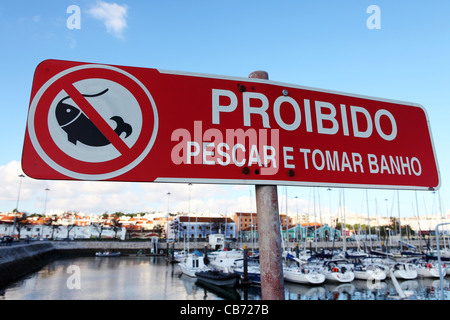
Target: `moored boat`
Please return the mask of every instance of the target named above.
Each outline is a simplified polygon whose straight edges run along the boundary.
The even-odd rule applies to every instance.
[[[247,267],[247,281],[248,281],[255,284],[261,284],[260,270],[259,265],[253,265]],[[238,267],[234,268],[234,273],[237,274],[244,280],[244,267],[240,266],[242,267]]]
[[[296,266],[289,267],[285,266],[283,270],[284,279],[288,281],[303,284],[309,284],[313,285],[316,284],[320,284],[324,282],[326,278],[325,275],[314,269],[303,266],[296,267]]]
[[[320,270],[321,273],[325,275],[326,281],[336,282],[343,283],[347,283],[351,282],[356,278],[353,271],[348,263],[333,261],[334,262],[328,261],[330,262],[325,262],[323,266]]]
[[[119,252],[113,252],[106,251],[102,252],[96,252],[95,256],[96,255],[98,257],[117,257],[121,255],[121,253]]]
[[[381,281],[386,279],[387,275],[384,269],[379,266],[375,264],[368,264],[356,263],[354,266],[353,270],[355,277],[355,279],[362,280],[379,280]]]
[[[408,280],[416,279],[418,275],[417,269],[414,264],[410,263],[395,263],[391,268],[393,272],[393,273],[397,279]]]
[[[191,277],[196,277],[196,272],[207,271],[211,270],[204,262],[204,258],[202,254],[198,252],[188,254],[184,261],[182,261],[178,264],[180,267],[184,275],[185,274]]]
[[[436,263],[426,262],[418,262],[416,265],[417,272],[419,276],[426,277],[435,278],[439,278],[439,269],[437,264]]]
[[[219,251],[208,253],[208,258],[209,262],[208,264],[211,268],[222,271],[226,273],[233,273],[233,267],[235,266],[235,262],[243,259],[243,252],[238,250],[222,250],[224,251]]]
[[[197,281],[205,282],[216,286],[223,287],[233,287],[237,285],[240,277],[238,274],[232,273],[226,273],[221,271],[215,270],[196,272],[195,275],[197,277]]]

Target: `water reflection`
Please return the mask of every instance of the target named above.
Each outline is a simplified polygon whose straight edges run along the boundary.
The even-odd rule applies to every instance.
[[[260,287],[254,286],[232,289],[225,289],[197,283],[195,279],[182,274],[180,268],[176,265],[168,263],[161,257],[121,257],[113,258],[87,257],[72,259],[64,259],[52,262],[37,272],[5,288],[0,289],[0,299],[31,300],[55,300],[59,299],[74,300],[114,300],[118,299],[125,300],[255,300],[261,299]],[[328,283],[318,286],[311,286],[285,282],[285,296],[287,300],[387,300],[394,299],[398,295],[393,284],[390,280],[373,283],[369,281],[356,280],[351,283],[345,284],[332,284]],[[425,278],[418,278],[414,280],[399,281],[402,290],[413,292],[412,299],[431,300],[439,300],[439,279]],[[70,284],[77,275],[69,270],[79,270],[79,289],[75,289]],[[448,279],[445,279],[445,299],[450,299]]]

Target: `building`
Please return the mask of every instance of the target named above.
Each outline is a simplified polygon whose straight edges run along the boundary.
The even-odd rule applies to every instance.
[[[236,239],[236,222],[227,217],[203,217],[179,216],[168,222],[168,227],[166,230],[167,238],[174,239],[208,239],[209,235],[214,234],[224,234],[226,238]]]
[[[257,224],[257,213],[235,212],[237,213],[233,214],[232,219],[236,224],[237,230],[237,232],[243,231],[247,231],[252,229],[252,227],[255,228]],[[288,216],[287,220],[285,214],[280,214],[280,224],[282,228],[286,228],[287,222],[290,227],[293,223],[293,218],[289,216]]]
[[[232,219],[235,223],[236,224],[237,232],[239,232],[242,230],[246,230],[252,227],[252,226],[256,226],[257,222],[257,214],[255,213],[239,212],[235,212],[237,213],[233,214]]]
[[[127,230],[123,227],[116,230],[112,228],[105,228],[101,229],[94,225],[86,226],[73,226],[51,225],[52,226],[44,225],[38,225],[28,224],[23,227],[20,230],[20,239],[34,239],[38,240],[45,239],[61,240],[70,239],[88,239],[92,238],[97,239],[99,238],[110,239],[116,238],[121,240],[125,240]],[[19,236],[16,229],[13,233],[12,230],[13,226],[9,224],[2,224],[0,227],[0,237],[4,236],[11,235],[18,239]]]
[[[122,218],[112,215],[84,215],[77,213],[65,212],[60,215],[48,215],[42,216],[38,215],[34,215],[27,217],[20,213],[0,213],[0,237],[11,235],[23,239],[29,238],[34,239],[65,239],[69,238],[73,239],[100,238],[119,238],[124,240],[126,235],[137,231],[139,235],[147,231],[157,229],[158,225],[146,218],[139,217],[137,218],[126,216]],[[14,218],[16,218],[16,228],[14,228]],[[16,229],[19,225],[20,232]]]

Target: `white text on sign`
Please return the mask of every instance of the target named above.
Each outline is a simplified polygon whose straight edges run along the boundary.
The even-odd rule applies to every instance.
[[[242,118],[241,126],[248,129],[227,129],[223,131],[213,128],[203,128],[212,125],[221,125],[221,117],[232,114],[238,110],[238,96],[230,90],[211,89],[212,102],[211,106],[212,114],[211,124],[204,125],[203,121],[194,121],[193,131],[182,128],[173,131],[171,140],[179,142],[172,148],[171,158],[174,164],[220,166],[250,167],[254,165],[260,169],[258,175],[274,175],[281,169],[293,169],[305,171],[342,172],[365,174],[383,174],[403,176],[408,175],[420,176],[422,172],[422,165],[418,157],[410,155],[334,150],[326,150],[319,147],[313,149],[302,146],[300,140],[298,145],[280,143],[280,130],[297,131],[300,137],[303,132],[324,135],[341,135],[361,139],[376,138],[389,143],[397,139],[398,129],[394,115],[388,110],[380,108],[371,114],[365,107],[352,105],[339,104],[339,110],[330,102],[306,99],[300,103],[293,98],[283,94],[271,102],[265,94],[254,92],[242,92]],[[293,110],[290,122],[283,121],[282,103]],[[258,116],[264,128],[257,130],[250,127]],[[385,120],[382,127],[381,118]]]
[[[288,96],[279,96],[272,104],[272,113],[268,112],[270,105],[268,98],[263,93],[249,92],[242,92],[243,110],[243,125],[246,127],[251,127],[251,115],[257,115],[261,117],[264,128],[272,128],[274,121],[282,130],[293,131],[299,129],[302,123],[302,119],[300,105],[296,100]],[[305,132],[314,132],[314,128],[318,134],[335,135],[341,130],[344,136],[350,136],[349,124],[347,117],[348,107],[344,104],[340,104],[340,110],[341,116],[338,120],[336,107],[332,103],[321,101],[314,101],[314,106],[316,118],[315,129],[312,121],[311,110],[311,101],[308,99],[303,99],[303,108],[305,127]],[[351,105],[349,108],[353,136],[359,138],[370,138],[374,132],[374,127],[376,133],[383,139],[387,141],[391,141],[395,139],[397,135],[397,125],[394,116],[388,110],[382,109],[377,110],[373,119],[370,114],[364,107]],[[236,111],[238,104],[238,99],[234,92],[228,90],[212,89],[212,124],[220,124],[220,117],[221,113],[230,113]],[[286,104],[292,108],[294,112],[294,119],[292,123],[285,123],[281,114],[281,104]],[[385,117],[389,120],[391,127],[389,131],[381,127],[381,117]],[[362,117],[366,123],[365,130],[361,130],[357,120]],[[230,102],[227,104],[220,104],[221,97],[226,97]],[[258,107],[252,106],[251,100],[259,100]]]

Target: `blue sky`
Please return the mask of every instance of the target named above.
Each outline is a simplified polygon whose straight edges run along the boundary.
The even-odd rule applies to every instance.
[[[418,201],[421,213],[437,212],[439,194],[443,211],[448,211],[450,148],[449,109],[450,75],[450,1],[436,0],[432,5],[422,1],[383,1],[379,0],[313,1],[136,1],[57,0],[25,1],[3,2],[0,7],[0,108],[3,121],[0,132],[0,211],[10,211],[16,207],[19,186],[20,162],[33,74],[37,64],[46,59],[59,59],[243,77],[255,70],[266,70],[271,80],[319,88],[418,103],[424,106],[428,113],[441,173],[441,189],[439,193],[418,192]],[[128,212],[162,210],[189,210],[189,187],[185,185],[138,184],[126,183],[38,181],[26,177],[22,181],[19,210],[42,213],[45,206],[45,189],[49,188],[46,210],[77,210],[96,213],[121,211]],[[254,188],[250,186],[226,186],[196,185],[191,188],[191,209],[200,212],[227,212],[256,209],[250,197],[254,197]],[[291,188],[287,188],[289,212],[295,212],[297,208],[311,212],[311,188]],[[369,199],[372,213],[376,202],[385,212],[395,207],[394,192],[390,190],[370,190]],[[354,212],[361,212],[364,190],[346,190],[346,205]],[[323,210],[337,211],[338,190],[329,191],[319,190]],[[409,216],[415,207],[415,192],[400,191],[401,213]],[[366,24],[371,14],[366,11],[371,4],[380,7],[380,29],[369,29]],[[72,4],[81,9],[80,29],[69,29],[66,22],[72,15],[66,11]],[[283,188],[279,188],[280,197],[286,194]]]

